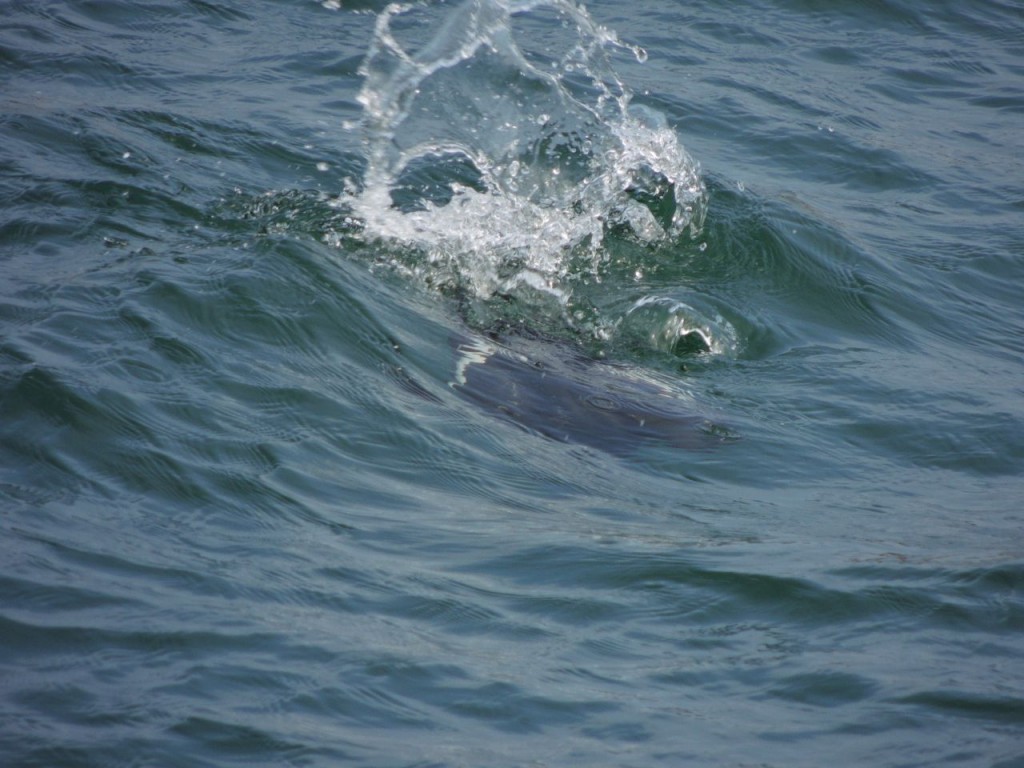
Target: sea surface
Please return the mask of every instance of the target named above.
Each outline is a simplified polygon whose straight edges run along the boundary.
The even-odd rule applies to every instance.
[[[1024,766],[1024,6],[1017,0],[741,0],[729,3],[671,0],[471,0],[390,6],[375,0],[4,1],[0,10],[0,766],[364,766],[368,768],[626,766],[1000,766]]]

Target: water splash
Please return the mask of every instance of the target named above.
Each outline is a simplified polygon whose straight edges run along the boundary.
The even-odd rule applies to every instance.
[[[647,55],[592,20],[584,7],[568,0],[466,0],[443,15],[429,5],[391,4],[380,14],[362,72],[363,137],[367,166],[362,185],[342,197],[340,204],[350,210],[365,241],[384,245],[393,265],[477,301],[511,297],[530,311],[557,312],[571,323],[586,313],[572,306],[574,290],[583,281],[600,280],[612,241],[625,239],[644,245],[670,244],[700,231],[706,195],[699,171],[662,115],[637,103],[612,66],[612,57],[626,53],[643,62]]]

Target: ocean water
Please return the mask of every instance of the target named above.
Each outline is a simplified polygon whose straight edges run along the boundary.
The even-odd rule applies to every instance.
[[[0,758],[2,766],[1024,766],[1024,6],[1017,2],[747,0],[729,4],[659,0],[472,0],[391,6],[372,0],[237,3],[7,0],[0,29]]]

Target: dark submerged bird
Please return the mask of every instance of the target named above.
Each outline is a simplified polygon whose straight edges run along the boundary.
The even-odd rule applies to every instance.
[[[583,444],[618,456],[633,456],[645,443],[667,445],[690,451],[710,450],[733,438],[728,430],[689,410],[682,396],[629,368],[571,353],[560,343],[534,341],[514,347],[500,340],[481,337],[454,337],[456,364],[450,386],[462,396],[485,410],[526,429],[558,441]]]

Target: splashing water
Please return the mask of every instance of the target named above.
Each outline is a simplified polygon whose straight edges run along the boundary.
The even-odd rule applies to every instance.
[[[660,113],[632,102],[632,94],[611,67],[610,55],[625,52],[642,62],[647,55],[593,21],[583,6],[566,0],[467,0],[440,18],[430,6],[391,4],[378,17],[374,38],[362,68],[364,83],[360,96],[367,167],[361,189],[349,191],[339,203],[351,211],[365,241],[384,245],[396,266],[476,301],[512,297],[535,313],[553,312],[575,324],[585,313],[572,305],[574,287],[597,278],[609,257],[608,241],[625,239],[646,246],[669,244],[700,231],[706,194],[698,169]]]

